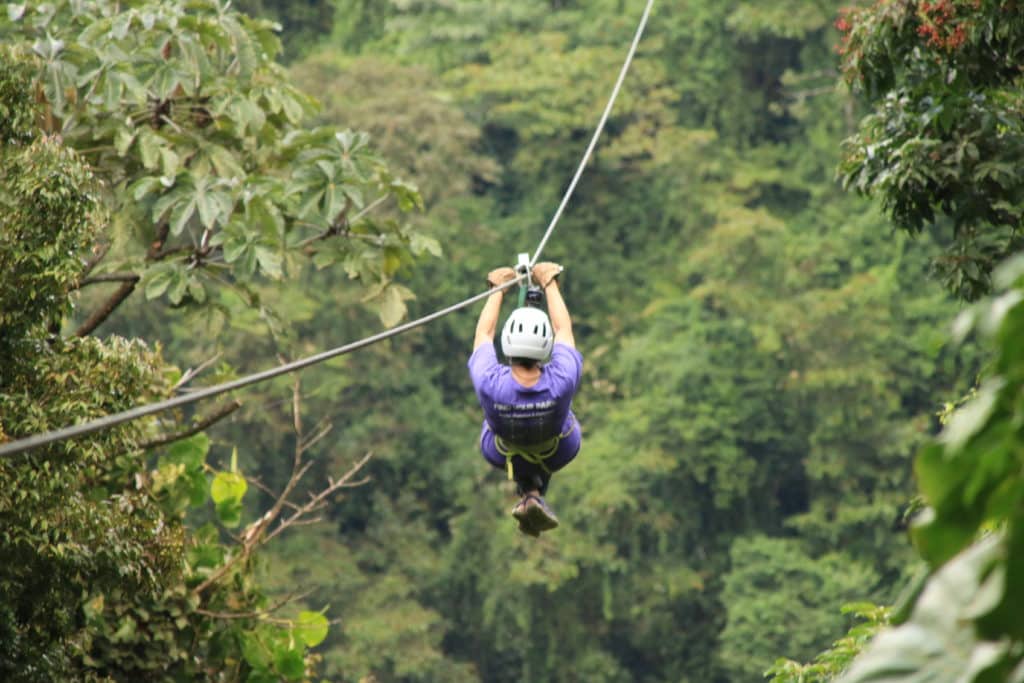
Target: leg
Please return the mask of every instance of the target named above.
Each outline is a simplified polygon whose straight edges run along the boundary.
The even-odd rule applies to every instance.
[[[542,495],[546,493],[551,477],[550,472],[545,472],[543,468],[528,462],[516,455],[512,460],[513,476],[517,486],[517,494],[522,496],[532,492]]]
[[[512,458],[513,473],[517,486],[517,493],[521,498],[511,512],[519,523],[520,532],[536,537],[543,531],[550,530],[558,526],[558,519],[543,498],[552,475],[542,467],[516,456]]]
[[[558,526],[558,519],[542,497],[546,493],[550,480],[552,471],[562,468],[575,457],[580,445],[579,431],[578,426],[560,443],[558,451],[546,462],[544,467],[528,462],[520,456],[513,456],[510,463],[497,449],[493,432],[485,422],[482,428],[480,443],[481,454],[489,464],[497,469],[507,470],[511,463],[512,477],[516,482],[518,495],[522,498],[513,509],[512,514],[519,522],[519,530],[525,534],[536,537],[543,531],[549,530]]]
[[[525,533],[536,536],[541,532],[556,528],[559,523],[557,518],[542,496],[546,493],[552,472],[562,469],[575,458],[581,448],[581,434],[579,426],[574,419],[573,430],[560,441],[558,451],[545,461],[544,468],[528,462],[517,456],[512,459],[514,474],[517,484],[517,491],[522,498],[513,510],[513,515],[520,523],[520,529]]]

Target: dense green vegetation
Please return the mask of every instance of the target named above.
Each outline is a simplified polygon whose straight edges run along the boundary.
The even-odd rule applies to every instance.
[[[1020,260],[993,269],[1020,245],[1020,25],[992,18],[1020,10],[1011,2],[887,2],[841,14],[839,2],[693,2],[658,5],[604,139],[544,257],[566,264],[563,286],[587,366],[576,407],[585,431],[582,456],[554,480],[549,498],[563,526],[535,542],[515,532],[508,484],[477,455],[479,417],[465,368],[474,324],[468,312],[210,406],[138,423],[0,463],[0,674],[13,680],[213,680],[710,682],[827,681],[916,680],[975,667],[981,681],[1006,680],[1021,658],[1019,423],[1024,313]],[[334,346],[480,291],[485,272],[535,247],[604,104],[643,4],[639,1],[262,2],[241,14],[212,2],[14,4],[0,20],[0,347],[0,439],[60,426]],[[938,442],[939,412],[970,392],[987,363],[976,401],[951,416]],[[916,587],[859,662],[849,663],[882,624],[913,575]],[[973,621],[934,616],[960,602]],[[882,198],[879,205],[844,190],[842,184]],[[993,342],[962,341],[975,326]],[[281,44],[264,17],[282,21]],[[897,660],[905,678],[882,678]]]

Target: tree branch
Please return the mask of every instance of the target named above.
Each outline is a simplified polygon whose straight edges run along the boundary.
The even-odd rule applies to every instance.
[[[157,225],[157,231],[156,238],[151,244],[147,252],[146,259],[150,261],[159,259],[156,258],[163,248],[169,234],[170,227],[168,222],[163,222]]]
[[[265,609],[242,612],[218,612],[201,609],[196,609],[195,612],[208,617],[228,620],[235,619],[263,618],[269,615],[290,603],[306,598],[314,592],[312,589],[301,594],[290,593],[284,598]]]
[[[84,278],[101,262],[108,252],[111,246],[110,242],[95,246],[93,250],[93,255],[84,263],[83,270],[80,277]]]
[[[305,451],[310,449],[330,432],[333,426],[332,424],[327,424],[318,432],[304,442],[303,449]]]
[[[265,493],[271,498],[275,500],[279,497],[279,494],[262,482],[259,478],[253,477],[245,477],[247,482]],[[297,505],[287,500],[286,506],[295,510],[299,509]]]
[[[161,261],[172,255],[189,252],[199,253],[194,245],[167,246],[167,242],[169,235],[169,224],[166,222],[161,222],[156,227],[156,237],[151,243],[146,255],[146,262]]]
[[[329,227],[321,233],[308,238],[298,243],[295,248],[301,249],[308,246],[317,241],[321,241],[340,234],[345,234],[350,223],[347,218],[348,211],[352,208],[351,198],[346,197],[346,203]]]
[[[178,390],[215,362],[221,357],[222,353],[217,353],[212,357],[204,361],[194,368],[189,368],[172,388],[172,392]]]
[[[379,240],[378,236],[370,235],[352,234],[348,232],[348,227],[355,224],[362,218],[389,199],[391,195],[385,194],[373,201],[351,218],[346,217],[351,207],[348,202],[329,228],[320,233],[305,239],[296,244],[296,249],[303,249],[307,255],[313,252],[309,246],[318,241],[322,241],[334,236],[343,235],[348,238],[357,238],[375,242]]]
[[[83,337],[89,334],[93,331],[109,317],[113,312],[133,291],[140,277],[136,276],[131,280],[125,281],[111,297],[98,309],[76,330],[75,335],[79,337]]]
[[[294,503],[289,499],[303,477],[313,465],[313,461],[303,461],[304,453],[327,434],[331,425],[322,426],[310,439],[304,437],[301,415],[301,391],[300,378],[296,376],[293,383],[291,400],[292,406],[292,424],[295,434],[292,469],[288,482],[271,507],[260,519],[248,525],[237,538],[241,548],[222,565],[192,590],[194,595],[200,595],[227,575],[235,565],[248,559],[257,548],[265,544],[291,527],[315,523],[310,515],[325,505],[330,496],[342,489],[358,486],[368,479],[352,481],[372,456],[369,452],[356,463],[338,480],[328,479],[328,486],[316,494],[310,494],[309,500],[303,503]],[[281,517],[286,507],[293,512],[290,516]],[[279,356],[282,363],[286,361],[285,357]],[[278,526],[270,530],[276,521]]]
[[[366,215],[375,209],[390,198],[391,194],[384,194],[369,204],[349,221],[350,224],[354,224]]]
[[[148,260],[157,261],[161,261],[172,255],[190,252],[194,252],[195,250],[194,246],[190,245],[179,245],[181,246],[171,247],[158,251]]]
[[[194,435],[208,428],[226,417],[242,406],[241,401],[233,400],[220,407],[185,430],[158,438],[140,445],[139,449],[146,450],[171,443]]]
[[[138,282],[140,275],[133,273],[107,273],[94,276],[84,277],[78,281],[77,288],[80,289],[93,284],[111,282]]]
[[[342,488],[348,488],[363,484],[370,479],[365,479],[353,482],[353,478],[369,460],[373,456],[372,452],[363,456],[341,479],[330,482],[329,486],[317,494],[311,496],[310,500],[301,506],[292,516],[282,520],[278,527],[268,534],[262,542],[268,542],[290,527],[298,523],[303,516],[321,507],[329,497]]]

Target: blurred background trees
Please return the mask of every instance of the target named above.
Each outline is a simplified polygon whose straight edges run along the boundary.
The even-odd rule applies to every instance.
[[[507,518],[508,486],[476,454],[480,416],[465,373],[473,321],[468,312],[305,372],[298,389],[288,378],[253,388],[197,447],[218,472],[240,472],[250,485],[236,513],[243,530],[260,518],[290,479],[297,442],[292,407],[300,403],[308,437],[328,421],[333,428],[304,455],[313,465],[297,497],[371,453],[368,485],[343,491],[321,525],[297,529],[267,545],[244,576],[263,585],[257,610],[293,593],[335,622],[316,651],[321,675],[336,681],[757,682],[778,657],[808,661],[862,619],[839,610],[844,602],[892,603],[919,563],[906,536],[907,509],[914,494],[912,456],[938,428],[937,411],[974,385],[983,354],[951,342],[946,330],[961,306],[952,294],[981,295],[996,257],[1013,246],[1014,173],[985,165],[1002,195],[987,195],[990,223],[1010,227],[981,269],[959,276],[942,265],[987,234],[955,198],[928,184],[905,215],[897,173],[923,173],[921,166],[880,157],[880,130],[895,150],[915,137],[840,85],[840,70],[880,103],[894,86],[908,88],[906,127],[921,126],[930,81],[956,70],[945,107],[983,97],[1012,109],[1016,75],[972,85],[969,66],[921,64],[900,75],[921,17],[892,29],[902,43],[840,11],[840,3],[690,2],[658,6],[606,133],[544,257],[565,263],[564,287],[587,366],[578,404],[585,449],[550,491],[564,527],[536,542],[521,538]],[[535,246],[598,119],[643,2],[333,2],[242,4],[255,20],[212,6],[197,18],[138,2],[89,21],[58,3],[51,19],[30,3],[0,21],[0,36],[36,47],[27,76],[44,93],[43,120],[103,182],[98,200],[113,216],[81,245],[111,244],[92,275],[135,274],[143,290],[125,298],[97,332],[158,342],[165,363],[192,369],[217,358],[198,381],[213,381],[340,344],[480,291],[483,274]],[[169,464],[191,465],[198,507],[185,516],[186,545],[231,541],[226,529],[199,525],[219,520],[205,484],[217,474],[183,450]],[[936,114],[953,137],[935,142],[976,175],[987,156],[970,157],[973,114]],[[79,287],[62,329],[72,333],[112,294]],[[1010,116],[1003,141],[975,140],[1010,158],[1015,124]],[[883,196],[882,208],[842,191],[835,169],[847,185]],[[237,656],[255,670],[274,668],[251,647]],[[986,40],[1016,45],[1000,26]],[[933,225],[925,204],[950,214]],[[149,390],[166,394],[176,375]],[[279,39],[262,18],[282,22]],[[870,624],[883,616],[862,606]],[[162,422],[143,429],[176,431]]]

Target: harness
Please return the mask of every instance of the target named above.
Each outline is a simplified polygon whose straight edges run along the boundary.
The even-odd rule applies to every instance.
[[[506,470],[510,481],[514,479],[512,461],[517,455],[527,462],[540,467],[547,475],[551,473],[544,461],[553,456],[558,450],[561,440],[569,436],[576,427],[575,418],[570,414],[569,425],[566,431],[550,439],[529,445],[521,445],[513,444],[499,437],[493,428],[490,429],[494,435],[494,440],[496,451],[506,459]],[[531,262],[529,253],[519,253],[516,271],[521,275],[525,275],[525,280],[520,284],[518,298],[520,307],[526,306],[541,307],[543,303],[543,290],[534,284],[531,277]]]
[[[548,440],[526,446],[512,444],[504,440],[491,430],[494,435],[494,440],[496,451],[506,459],[506,470],[510,481],[514,479],[512,463],[512,459],[517,456],[530,463],[540,467],[547,475],[551,473],[544,461],[553,456],[557,451],[561,441],[569,436],[576,427],[576,421],[570,412],[568,428],[562,433]]]

